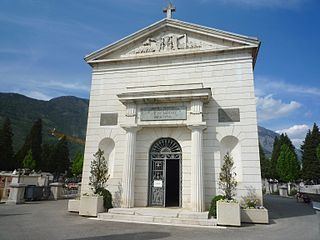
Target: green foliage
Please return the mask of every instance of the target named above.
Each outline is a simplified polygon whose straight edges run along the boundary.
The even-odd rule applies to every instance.
[[[35,160],[36,164],[35,168],[36,170],[40,170],[42,166],[42,147],[41,149],[42,141],[42,120],[38,119],[33,125],[30,131],[25,140],[25,142],[21,149],[19,151],[16,156],[18,163],[20,163],[23,159],[24,157],[28,152],[30,148],[32,151],[34,161]]]
[[[270,174],[270,178],[277,179],[281,178],[280,177],[278,174],[277,168],[277,164],[281,150],[281,146],[284,144],[286,144],[292,151],[297,159],[296,153],[295,152],[295,148],[292,143],[288,136],[285,134],[281,134],[279,138],[277,136],[274,141],[273,150],[271,158],[269,176]]]
[[[34,159],[33,158],[32,150],[30,148],[29,150],[23,161],[23,168],[28,168],[26,169],[34,170],[36,165],[36,163]]]
[[[31,146],[33,158],[35,160],[36,164],[36,170],[41,170],[42,164],[43,166],[41,155],[42,157],[42,120],[40,119],[38,119],[34,124],[31,130]]]
[[[292,182],[296,181],[299,177],[300,170],[300,166],[296,155],[293,151],[293,150],[289,148],[290,147],[285,144],[283,144],[280,149],[280,152],[279,157],[277,163],[277,173],[281,180],[285,182]]]
[[[97,195],[98,189],[102,189],[104,188],[106,183],[109,178],[107,161],[106,160],[104,156],[104,152],[100,148],[94,155],[95,160],[92,160],[91,164],[91,168],[90,172],[91,176],[89,178],[89,184],[95,195],[96,193]]]
[[[84,138],[86,133],[88,106],[89,100],[70,96],[55,98],[48,101],[44,101],[30,98],[19,94],[9,93],[0,93],[0,129],[3,124],[6,116],[11,119],[11,125],[14,133],[13,140],[13,148],[15,152],[18,152],[24,144],[26,137],[29,133],[34,121],[40,117],[42,120],[42,143],[56,144],[58,140],[47,133],[54,128],[68,135]],[[73,159],[77,152],[83,152],[85,147],[71,142],[69,145],[70,155]],[[25,155],[30,148],[29,146],[20,157],[20,163],[21,163]]]
[[[317,157],[320,162],[320,144],[319,144],[316,150]]]
[[[267,158],[266,157],[263,149],[260,143],[259,144],[259,149],[260,161],[261,173],[261,177],[264,178],[270,178],[271,176],[270,171],[271,163],[269,159]]]
[[[301,147],[302,155],[302,178],[307,181],[311,181],[316,184],[316,183],[320,183],[320,160],[317,155],[317,149],[320,143],[320,132],[318,127],[315,123],[311,132],[310,130],[309,130]]]
[[[14,153],[12,143],[12,139],[13,135],[11,126],[11,122],[9,118],[5,118],[2,129],[0,131],[0,170],[4,170],[11,171],[15,169],[16,165],[14,157]]]
[[[295,189],[292,189],[288,194],[290,196],[294,196],[299,192]]]
[[[74,176],[78,176],[82,174],[83,165],[84,157],[82,153],[78,152],[74,159],[72,163],[71,171]]]
[[[235,176],[233,164],[233,160],[229,153],[227,153],[224,157],[224,163],[221,169],[221,171],[219,175],[219,185],[220,187],[223,191],[225,195],[224,195],[227,200],[231,200],[235,194],[235,190],[237,185],[237,183],[234,176]]]
[[[43,164],[41,170],[45,172],[54,172],[55,170],[55,163],[54,165],[55,160],[53,159],[53,155],[55,150],[55,146],[54,144],[50,144],[46,143],[42,145],[42,162]]]
[[[270,169],[269,174],[270,172],[270,178],[276,179],[278,178],[276,170],[276,168],[278,157],[280,153],[280,147],[279,138],[277,137],[275,137],[273,145],[273,149],[270,162]]]
[[[98,194],[102,196],[103,196],[104,206],[105,209],[107,210],[111,208],[113,208],[112,203],[112,195],[107,189],[103,188],[99,188],[98,190],[97,188],[97,194]]]
[[[241,207],[247,209],[254,208],[258,208],[256,207],[261,206],[261,202],[260,201],[257,197],[256,192],[253,188],[249,187],[248,189],[247,187],[247,195],[242,197],[243,200],[241,204]]]
[[[216,209],[217,201],[225,199],[225,196],[219,195],[215,196],[211,201],[211,202],[208,214],[208,219],[210,219],[212,217],[216,218],[217,217],[217,213]]]
[[[54,173],[55,177],[59,177],[62,174],[69,170],[69,166],[70,162],[69,155],[68,143],[65,136],[59,140],[59,141],[56,145],[52,154],[51,157],[49,166],[52,173]]]

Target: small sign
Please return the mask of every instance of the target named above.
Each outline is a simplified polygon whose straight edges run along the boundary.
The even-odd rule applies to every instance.
[[[153,187],[162,188],[163,184],[163,181],[161,180],[154,180]]]
[[[140,117],[141,121],[154,121],[175,120],[186,120],[187,118],[187,108],[184,106],[164,106],[160,107],[145,107],[141,109],[141,113]]]
[[[240,112],[239,108],[230,108],[228,109],[218,109],[218,121],[221,122],[240,122]]]
[[[118,114],[116,113],[101,113],[100,120],[100,126],[112,126],[117,125],[118,119]]]

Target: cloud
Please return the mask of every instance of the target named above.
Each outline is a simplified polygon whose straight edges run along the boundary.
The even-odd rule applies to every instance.
[[[273,93],[278,92],[282,92],[293,93],[306,96],[316,96],[316,97],[320,96],[320,88],[300,85],[292,84],[280,79],[273,78],[262,76],[257,76],[256,79],[257,86],[255,90],[258,96],[264,95],[266,91],[270,92],[271,90]]]
[[[44,88],[50,89],[54,89],[59,90],[59,89],[70,90],[84,91],[86,92],[90,90],[89,86],[86,85],[78,82],[74,82],[68,83],[64,82],[52,81],[48,81],[50,82],[46,82],[40,83],[40,86]]]
[[[308,125],[304,124],[300,125],[294,125],[286,129],[279,130],[275,131],[280,134],[282,133],[286,133],[291,140],[295,146],[295,147],[299,149],[301,145],[305,138],[306,134],[310,128],[309,127]]]
[[[300,7],[310,1],[311,0],[219,0],[221,3],[234,5],[235,4],[243,6],[251,7],[256,8],[273,8],[292,9],[296,9]]]
[[[29,97],[32,98],[42,100],[47,100],[45,101],[52,99],[53,97],[54,96],[47,95],[41,92],[37,91],[20,91],[19,93]]]
[[[258,117],[260,121],[270,120],[287,116],[296,110],[301,106],[301,104],[295,101],[291,101],[290,103],[285,103],[280,99],[274,99],[272,95],[273,94],[271,94],[264,97],[257,97],[257,105]]]

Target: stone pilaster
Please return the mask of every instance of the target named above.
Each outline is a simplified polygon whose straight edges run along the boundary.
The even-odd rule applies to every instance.
[[[192,125],[188,126],[192,131],[191,136],[192,140],[191,159],[191,201],[192,211],[199,212],[204,211],[204,191],[203,168],[203,130],[207,127],[204,125]]]
[[[121,206],[124,208],[129,208],[134,207],[134,183],[135,167],[135,163],[136,141],[136,133],[139,129],[139,128],[135,126],[132,126],[128,127],[123,127],[126,131],[126,144],[127,142],[126,151],[123,167],[122,186],[122,201]]]

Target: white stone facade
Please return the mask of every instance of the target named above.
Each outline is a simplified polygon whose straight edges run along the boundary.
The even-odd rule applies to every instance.
[[[177,141],[182,148],[181,173],[180,178],[181,182],[180,207],[197,211],[207,210],[212,197],[221,193],[218,188],[218,179],[223,157],[226,152],[230,152],[234,159],[236,176],[238,182],[237,198],[248,194],[248,191],[254,191],[261,200],[262,198],[256,108],[253,69],[260,42],[256,39],[224,32],[171,19],[165,19],[152,25],[86,57],[86,60],[93,68],[82,183],[82,193],[91,191],[89,185],[90,163],[99,147],[103,149],[108,160],[111,178],[108,183],[108,189],[112,192],[115,205],[126,207],[144,207],[149,205],[150,146],[159,138],[171,138]],[[186,119],[153,121],[142,121],[141,114],[143,107],[179,106],[187,109]],[[239,109],[240,121],[219,122],[218,110],[232,108]],[[99,126],[102,113],[117,113],[117,122],[115,125]]]

